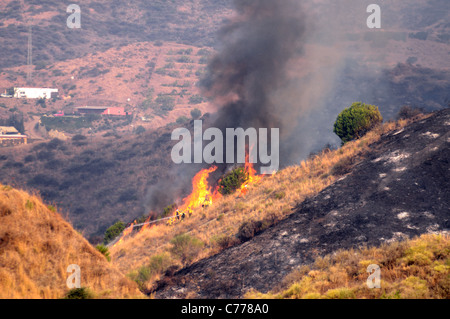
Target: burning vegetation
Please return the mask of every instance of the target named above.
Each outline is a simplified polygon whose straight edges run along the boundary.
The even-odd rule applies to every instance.
[[[183,221],[186,217],[190,217],[194,211],[206,208],[210,206],[223,196],[230,195],[234,193],[238,193],[238,197],[245,197],[249,186],[257,183],[261,180],[262,176],[257,174],[253,164],[249,162],[249,157],[247,153],[245,166],[236,168],[224,177],[218,180],[215,187],[210,185],[209,180],[211,176],[218,168],[216,165],[209,168],[200,170],[192,179],[192,190],[191,194],[184,198],[180,205],[175,204],[168,207],[169,216],[166,216],[160,219],[152,220],[154,214],[150,213],[145,222],[141,223],[136,220],[123,230],[120,238],[112,246],[117,247],[123,243],[125,238],[131,235],[135,228],[139,228],[139,234],[152,226],[165,221],[167,225],[171,226],[175,223]]]

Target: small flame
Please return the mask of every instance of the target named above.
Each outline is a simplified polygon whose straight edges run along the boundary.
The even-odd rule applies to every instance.
[[[131,224],[131,225],[124,230],[121,237],[113,246],[114,247],[118,246],[122,244],[125,237],[132,233],[133,229],[134,229],[134,225],[137,223],[136,220]]]
[[[247,152],[246,156],[245,165],[245,170],[248,175],[248,177],[246,181],[241,185],[239,197],[243,197],[247,194],[248,190],[248,186],[258,183],[261,180],[262,176],[257,175],[252,163],[249,162],[249,156]]]

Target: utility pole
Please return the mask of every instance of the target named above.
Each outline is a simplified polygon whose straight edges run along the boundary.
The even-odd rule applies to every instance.
[[[31,84],[32,82],[32,67],[33,69],[32,60],[32,27],[30,22],[28,29],[28,47],[27,66],[27,84]]]

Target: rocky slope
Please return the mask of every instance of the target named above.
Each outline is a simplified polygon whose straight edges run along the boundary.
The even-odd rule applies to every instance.
[[[229,249],[173,274],[166,274],[155,293],[156,298],[181,298],[195,294],[197,298],[240,298],[250,289],[266,292],[271,289],[296,267],[310,263],[317,257],[343,249],[364,245],[371,246],[433,232],[447,232],[450,228],[449,208],[450,196],[449,181],[450,135],[450,108],[435,113],[427,119],[414,123],[399,131],[387,135],[372,146],[373,151],[347,175],[315,197],[301,203],[288,218],[245,243]]]

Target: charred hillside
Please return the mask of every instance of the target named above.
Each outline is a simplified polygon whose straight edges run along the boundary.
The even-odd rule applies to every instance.
[[[289,217],[247,242],[224,251],[210,258],[202,260],[172,275],[167,274],[155,291],[156,298],[181,298],[195,294],[199,298],[240,298],[251,288],[265,293],[275,286],[296,267],[310,263],[316,258],[339,250],[363,246],[377,246],[383,243],[400,240],[428,233],[448,231],[450,227],[449,209],[450,195],[449,183],[450,133],[450,108],[435,113],[428,118],[412,124],[396,132],[387,134],[371,146],[371,152],[345,176],[316,196],[301,203]]]

